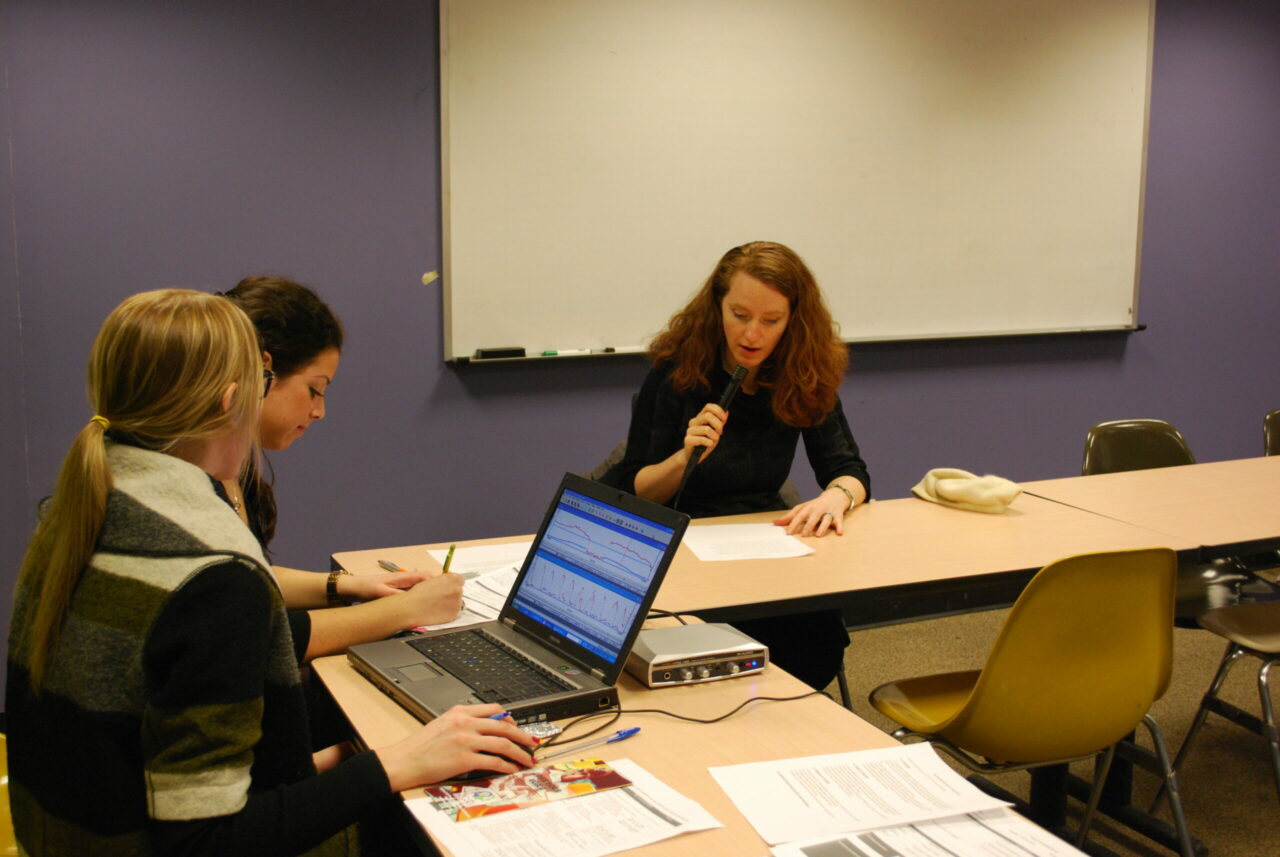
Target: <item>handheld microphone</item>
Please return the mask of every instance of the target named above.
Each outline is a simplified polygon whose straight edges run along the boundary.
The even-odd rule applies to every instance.
[[[722,409],[727,411],[731,402],[748,373],[747,368],[739,363],[733,372],[717,404]],[[706,446],[698,446],[693,449],[689,460],[684,470],[679,486],[672,503],[672,508],[676,508],[684,488],[693,470],[697,465],[705,450]]]

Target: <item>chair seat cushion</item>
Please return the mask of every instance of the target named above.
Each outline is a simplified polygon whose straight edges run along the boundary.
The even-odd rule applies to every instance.
[[[1204,628],[1225,638],[1253,650],[1270,654],[1280,653],[1280,602],[1246,603],[1210,610],[1201,615],[1199,621]]]
[[[889,682],[873,690],[869,697],[871,704],[880,712],[910,730],[923,733],[937,732],[946,725],[965,704],[980,675],[980,669],[936,674]]]

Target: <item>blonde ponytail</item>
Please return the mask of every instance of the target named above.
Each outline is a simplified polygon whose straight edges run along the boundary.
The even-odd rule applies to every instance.
[[[93,554],[105,519],[112,480],[106,452],[107,432],[140,446],[164,452],[184,440],[204,439],[239,431],[252,449],[263,383],[261,357],[254,328],[243,312],[229,302],[201,292],[172,289],[143,293],[124,300],[108,317],[95,340],[89,361],[88,388],[94,414],[74,439],[60,469],[53,495],[24,555],[19,579],[12,644],[18,661],[29,671],[30,686],[38,692],[57,644],[75,590]],[[222,410],[222,396],[232,382],[238,385],[230,409]]]
[[[20,586],[28,583],[20,608],[24,613],[21,625],[31,633],[18,637],[18,654],[26,664],[33,687],[40,687],[53,639],[48,631],[61,628],[72,593],[91,555],[105,515],[106,500],[111,487],[111,475],[106,462],[103,427],[92,419],[76,436],[62,464],[52,496],[24,557],[20,574]],[[33,591],[28,584],[38,580],[37,588]]]

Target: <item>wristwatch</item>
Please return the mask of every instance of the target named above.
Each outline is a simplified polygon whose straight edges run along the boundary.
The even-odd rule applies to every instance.
[[[326,584],[326,594],[327,600],[330,606],[341,606],[346,603],[339,595],[337,589],[337,581],[339,576],[346,575],[350,575],[349,571],[342,569],[335,569],[329,573]]]

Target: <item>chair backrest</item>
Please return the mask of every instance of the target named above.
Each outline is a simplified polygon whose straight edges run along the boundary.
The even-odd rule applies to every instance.
[[[1264,438],[1266,455],[1280,455],[1280,409],[1269,412],[1264,419]]]
[[[625,455],[627,447],[627,440],[623,439],[620,443],[615,446],[602,462],[589,472],[582,474],[585,478],[616,487],[622,487],[616,484],[617,480],[613,478],[614,468],[621,463]]]
[[[1167,421],[1148,419],[1133,419],[1104,422],[1094,426],[1087,434],[1081,475],[1089,475],[1191,464],[1195,464],[1195,459],[1181,433]]]
[[[966,704],[939,733],[969,751],[1004,762],[1036,762],[1079,756],[1105,748],[1136,728],[1152,703],[1167,689],[1171,670],[1176,554],[1167,547],[1077,555],[1046,565],[1025,588],[1008,615]]]

